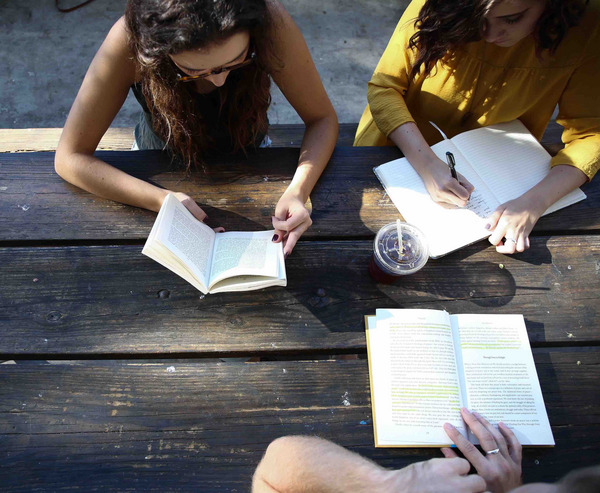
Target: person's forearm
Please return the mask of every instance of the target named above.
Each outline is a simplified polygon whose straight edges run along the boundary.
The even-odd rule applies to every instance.
[[[57,155],[55,166],[57,173],[64,179],[72,184],[98,196],[118,202],[154,211],[159,211],[165,196],[170,192],[155,186],[147,182],[131,176],[124,172],[115,168],[95,157],[81,153],[72,153],[67,155]]]
[[[557,201],[578,187],[586,183],[587,177],[581,170],[569,165],[559,165],[552,168],[545,178],[523,195],[523,198],[529,200],[531,204],[536,204],[539,212],[541,214]]]
[[[429,162],[436,157],[415,123],[409,122],[398,127],[390,133],[389,137],[397,146],[402,152],[416,171],[421,175],[427,168]]]
[[[269,492],[292,493],[318,492],[323,493],[344,493],[348,492],[361,493],[399,491],[389,487],[394,473],[386,470],[374,463],[333,443],[315,437],[293,436],[278,439],[270,445],[254,476],[252,492],[257,493]]]
[[[288,190],[297,193],[305,203],[326,166],[330,158],[336,143],[338,134],[338,128],[337,117],[333,114],[315,122],[307,124],[300,152],[298,167],[290,184]]]

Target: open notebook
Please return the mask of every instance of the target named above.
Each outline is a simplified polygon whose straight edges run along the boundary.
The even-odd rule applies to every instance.
[[[466,207],[461,209],[445,209],[431,199],[422,180],[405,157],[377,166],[374,171],[405,220],[421,229],[427,238],[429,245],[430,257],[437,258],[491,235],[485,228],[486,219],[501,204],[518,197],[540,182],[549,173],[551,156],[519,120],[494,125],[464,132],[450,139],[446,139],[432,146],[432,151],[445,162],[447,150],[455,155],[456,169],[474,185],[475,189]],[[543,215],[547,214],[587,198],[580,189],[576,189],[551,206]]]

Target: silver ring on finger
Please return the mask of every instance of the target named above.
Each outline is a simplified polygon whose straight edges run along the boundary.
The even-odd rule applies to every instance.
[[[486,452],[486,455],[495,455],[499,453],[501,449],[497,448]]]
[[[512,242],[516,244],[518,242],[515,239],[506,237],[505,239],[505,243],[508,242]]]

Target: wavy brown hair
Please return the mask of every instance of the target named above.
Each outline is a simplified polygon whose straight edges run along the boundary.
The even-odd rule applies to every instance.
[[[202,155],[215,145],[206,131],[207,124],[196,110],[191,85],[178,82],[176,78],[177,70],[169,55],[193,49],[210,47],[241,31],[249,31],[252,47],[256,53],[255,62],[229,74],[227,82],[219,90],[221,109],[228,100],[228,114],[224,115],[231,137],[233,150],[237,151],[253,144],[261,134],[267,131],[267,110],[271,100],[269,68],[273,60],[270,40],[268,34],[271,24],[271,18],[265,0],[128,0],[125,15],[130,47],[138,65],[141,76],[141,87],[152,118],[153,129],[167,144],[170,150],[181,157],[189,169],[192,164],[202,164]]]
[[[426,0],[414,24],[417,31],[409,40],[409,47],[418,54],[410,74],[411,81],[423,70],[426,76],[433,70],[436,63],[455,51],[461,45],[482,39],[485,16],[499,0]],[[544,50],[554,53],[570,28],[578,24],[589,0],[546,0],[546,7],[537,23],[534,33],[537,55],[540,56]]]

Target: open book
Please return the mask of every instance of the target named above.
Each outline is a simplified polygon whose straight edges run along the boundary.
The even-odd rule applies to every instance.
[[[522,445],[553,446],[554,442],[539,383],[524,321],[523,315],[450,315],[444,311],[420,309],[378,309],[375,316],[366,316],[369,371],[370,375],[374,430],[376,447],[445,446],[452,444],[442,427],[445,422],[451,423],[473,443],[477,444],[476,439],[467,428],[460,414],[461,407],[476,411],[494,425],[501,421],[511,428]]]
[[[212,228],[197,220],[174,195],[169,194],[165,199],[142,251],[146,255],[169,269],[190,283],[204,294],[232,291],[249,291],[271,286],[285,286],[287,282],[282,244],[271,242],[274,231],[250,232],[235,232],[215,233]]]
[[[445,163],[447,150],[455,155],[456,168],[475,188],[466,207],[457,209],[445,209],[431,199],[422,180],[405,157],[376,167],[374,171],[392,200],[406,221],[418,227],[428,239],[430,257],[436,258],[491,235],[490,231],[485,229],[486,219],[501,204],[520,196],[541,181],[549,173],[551,156],[518,119],[514,121],[471,130],[442,141],[431,147],[435,154]],[[558,201],[546,211],[544,215],[565,207],[586,198],[581,189],[576,189]]]

